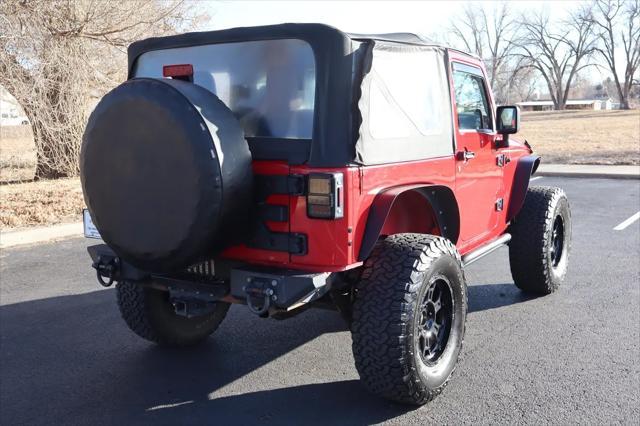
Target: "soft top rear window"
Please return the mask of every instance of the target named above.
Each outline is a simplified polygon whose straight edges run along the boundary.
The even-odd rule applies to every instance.
[[[149,51],[139,56],[134,73],[135,77],[162,78],[163,66],[175,64],[192,64],[194,72],[194,83],[211,90],[233,111],[243,127],[247,137],[292,139],[312,139],[315,96],[316,70],[312,48],[307,42],[295,39],[266,40],[217,44]]]

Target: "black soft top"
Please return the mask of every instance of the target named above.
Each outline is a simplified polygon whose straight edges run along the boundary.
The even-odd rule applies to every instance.
[[[289,23],[265,26],[241,27],[212,31],[186,33],[170,36],[149,38],[132,43],[128,48],[129,70],[130,75],[137,59],[140,55],[148,51],[210,44],[246,41],[293,38],[307,41],[315,51],[322,49],[330,49],[343,52],[350,49],[351,37],[347,34],[333,27],[323,24],[306,23],[300,24]]]
[[[407,33],[404,32],[400,33],[371,34],[347,33],[348,37],[354,40],[371,40],[386,41],[398,43],[420,45],[427,45],[431,46],[434,44],[413,33]]]
[[[402,32],[400,33],[368,34],[350,33],[346,33],[347,36],[353,40],[360,41],[377,41],[388,42],[411,45],[415,45],[438,48],[446,50],[452,50],[465,55],[472,57],[476,59],[480,59],[477,55],[441,44],[435,43],[429,40],[423,38],[415,33]]]
[[[134,62],[142,53],[153,50],[201,45],[206,44],[231,42],[238,41],[295,38],[306,40],[313,46],[338,47],[350,40],[361,41],[373,40],[416,45],[447,48],[424,39],[416,34],[407,32],[395,33],[373,34],[347,33],[329,25],[310,23],[287,23],[281,24],[264,26],[242,27],[212,31],[187,33],[171,36],[149,38],[132,43],[128,49],[130,73]],[[321,42],[324,37],[325,43]]]
[[[312,166],[332,167],[341,166],[353,160],[355,135],[352,120],[354,113],[353,67],[356,45],[348,35],[330,26],[321,24],[281,24],[276,25],[236,28],[215,31],[186,33],[172,36],[145,39],[131,44],[128,50],[128,64],[129,78],[133,78],[136,61],[143,54],[148,51],[213,44],[276,39],[299,39],[307,42],[313,50],[316,62],[316,103],[314,113],[314,127],[312,140],[300,140],[293,144],[285,140],[249,141],[250,145],[256,149],[268,148],[257,155],[266,159],[286,159],[291,163],[306,163]]]
[[[371,45],[380,43],[385,44],[390,43],[402,48],[435,49],[444,53],[448,49],[437,45],[411,33],[367,34],[348,34],[326,24],[304,23],[300,24],[289,23],[275,25],[233,28],[215,31],[186,33],[172,36],[151,38],[130,44],[128,51],[129,78],[133,78],[137,58],[149,51],[214,44],[277,39],[299,39],[307,42],[313,50],[316,62],[316,88],[313,135],[311,140],[270,140],[266,141],[247,138],[255,158],[287,160],[291,165],[304,163],[316,167],[338,167],[358,161],[361,156],[356,153],[356,142],[359,136],[359,128],[362,118],[358,105],[361,94],[360,83],[370,67]]]

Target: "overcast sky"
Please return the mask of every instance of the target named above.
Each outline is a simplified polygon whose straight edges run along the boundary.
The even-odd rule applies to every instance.
[[[201,0],[198,7],[210,15],[210,21],[203,26],[202,30],[215,30],[235,27],[263,25],[291,22],[311,22],[326,23],[347,32],[364,33],[412,32],[440,39],[447,31],[450,21],[461,14],[461,10],[466,2],[462,1],[251,1]],[[554,19],[560,19],[581,5],[585,1],[511,1],[510,5],[515,13],[544,9]],[[595,67],[589,67],[587,77],[592,80],[601,80],[609,74],[606,70],[600,71]],[[492,8],[492,1],[484,1],[485,7]]]
[[[445,31],[449,20],[458,14],[466,2],[458,1],[233,1],[201,1],[201,8],[207,11],[212,19],[205,29],[219,29],[240,26],[262,25],[289,22],[316,22],[329,24],[348,32],[368,32],[372,33],[391,32],[413,32],[425,34]],[[546,8],[552,16],[563,16],[570,10],[580,5],[581,1],[512,1],[511,5],[515,12]],[[485,4],[492,5],[489,0]]]

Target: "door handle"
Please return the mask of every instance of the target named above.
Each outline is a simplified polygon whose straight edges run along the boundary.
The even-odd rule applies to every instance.
[[[458,158],[459,160],[468,161],[471,159],[475,158],[475,152],[469,151],[465,149],[465,151],[462,151],[458,153]]]

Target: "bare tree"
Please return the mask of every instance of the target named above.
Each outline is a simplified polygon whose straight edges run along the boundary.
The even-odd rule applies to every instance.
[[[572,82],[578,72],[591,64],[586,61],[594,51],[596,40],[593,29],[590,8],[584,7],[570,15],[568,19],[561,23],[554,23],[550,21],[548,16],[542,13],[535,13],[522,17],[522,34],[518,42],[520,50],[519,56],[528,62],[528,66],[534,68],[541,74],[547,85],[555,109],[561,110],[565,109]]]
[[[625,2],[618,0],[595,0],[595,9],[596,13],[592,20],[597,29],[597,33],[600,44],[596,49],[605,60],[612,73],[622,109],[630,109],[629,99],[636,72],[640,64],[640,0],[629,0]],[[625,63],[623,81],[619,77],[619,71],[616,65],[616,52],[621,40]]]
[[[597,85],[592,82],[589,78],[581,73],[578,73],[574,78],[569,93],[572,98],[593,98],[597,93],[596,89]]]
[[[51,178],[76,175],[78,171],[78,157],[81,138],[88,114],[96,99],[126,77],[126,47],[131,41],[148,36],[172,33],[177,29],[189,26],[199,17],[189,13],[183,0],[160,1],[152,0],[131,0],[116,2],[97,0],[0,0],[0,82],[21,104],[32,125],[37,151],[36,178]]]
[[[503,102],[509,98],[509,92],[513,87],[513,79],[517,76],[524,76],[519,65],[511,60],[511,54],[515,46],[513,42],[517,34],[518,26],[510,10],[508,3],[502,2],[493,7],[489,14],[484,6],[476,3],[468,3],[464,6],[462,18],[457,18],[451,22],[451,32],[457,40],[461,42],[464,49],[480,57],[483,61],[488,74],[489,83],[500,102]]]
[[[537,93],[537,86],[538,80],[534,70],[526,64],[524,60],[515,61],[509,65],[510,66],[509,78],[503,84],[505,85],[499,90],[503,95],[502,99],[498,98],[502,104],[511,104],[520,101],[528,101],[533,99],[535,93]]]
[[[464,46],[465,50],[480,57],[484,57],[484,51],[486,47],[486,43],[484,34],[486,30],[484,26],[480,15],[484,13],[483,9],[476,4],[468,3],[463,8],[463,16],[454,18],[451,23],[451,31]]]

